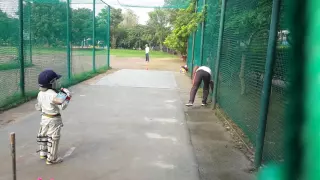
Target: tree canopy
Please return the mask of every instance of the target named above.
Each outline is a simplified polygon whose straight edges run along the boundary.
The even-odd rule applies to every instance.
[[[196,1],[194,0],[193,0],[187,9],[181,9],[175,14],[175,18],[173,24],[173,30],[170,35],[166,38],[164,44],[171,48],[181,52],[181,54],[186,55],[187,51],[187,42],[189,37],[191,33],[195,31],[199,24],[200,23],[205,20],[205,9],[201,12],[195,12],[196,5]]]

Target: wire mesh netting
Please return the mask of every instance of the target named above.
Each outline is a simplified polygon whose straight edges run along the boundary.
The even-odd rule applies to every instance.
[[[191,0],[145,0],[101,0],[99,1],[97,0],[96,4],[107,4],[111,6],[131,7],[146,8],[166,8],[179,9],[183,9],[187,7],[191,1]],[[86,4],[91,4],[92,2],[92,0],[71,0],[71,3]]]
[[[219,71],[219,76],[217,97],[219,106],[226,114],[231,119],[242,129],[254,146],[256,142],[258,130],[259,115],[262,112],[260,108],[262,87],[264,82],[265,65],[266,59],[272,8],[272,1],[268,0],[228,0],[226,5],[225,16],[225,22],[223,32],[221,55]],[[272,81],[272,92],[270,98],[266,136],[264,143],[263,160],[268,161],[274,160],[281,161],[283,152],[282,144],[284,112],[286,99],[285,89],[287,82],[286,76],[288,69],[288,43],[286,39],[288,32],[283,21],[284,17],[284,7],[281,10],[281,21],[278,32],[277,58],[274,67],[274,73]],[[204,35],[203,44],[203,56],[201,59],[201,37],[202,29],[199,24],[195,37],[194,46],[192,48],[192,34],[189,38],[188,45],[188,66],[192,67],[199,64],[211,67],[214,76],[217,53],[221,11],[221,2],[206,1],[207,15],[203,31]],[[198,0],[198,8],[202,5]],[[191,57],[194,52],[194,58]]]
[[[0,7],[2,7],[0,11],[0,26],[1,30],[0,37],[0,80],[1,84],[0,95],[0,106],[1,106],[7,103],[8,99],[7,97],[12,97],[20,92],[19,84],[20,80],[20,65],[19,52],[20,48],[19,43],[19,25],[18,6],[18,0],[8,2],[4,1],[0,1]],[[12,4],[17,4],[13,7]]]
[[[255,147],[258,126],[260,109],[260,101],[263,82],[263,77],[265,69],[265,65],[270,22],[270,18],[272,6],[272,1],[266,0],[227,0],[225,16],[225,25],[222,46],[222,52],[220,64],[220,70],[218,86],[218,101],[219,105],[228,116],[243,130]]]
[[[202,65],[205,65],[211,68],[212,72],[212,78],[213,80],[215,69],[215,62],[217,53],[218,41],[219,30],[220,16],[220,8],[219,4],[213,1],[208,1],[206,2],[207,8],[207,16],[205,20],[204,32],[203,43],[203,50]]]
[[[283,147],[284,135],[285,106],[286,107],[288,99],[286,99],[287,95],[287,87],[289,82],[290,82],[288,74],[289,72],[289,53],[290,47],[288,39],[289,30],[288,32],[288,26],[285,21],[284,16],[287,7],[283,4],[281,7],[280,16],[280,21],[278,27],[278,38],[276,58],[273,71],[274,72],[272,82],[271,93],[269,103],[269,109],[267,126],[265,139],[264,144],[264,151],[263,153],[264,161],[276,160],[277,161],[283,161],[284,145]]]
[[[197,65],[201,65],[202,61],[201,59],[202,47],[202,32],[203,34],[202,28],[202,24],[203,23],[199,24],[195,33],[195,37],[194,54],[194,64]],[[196,7],[197,7],[196,10],[197,12],[201,12],[203,8],[203,0],[197,0]]]
[[[191,34],[188,39],[188,43],[187,58],[187,67],[189,68],[189,72],[191,76],[192,71],[193,61],[193,46],[194,48],[193,41],[194,39],[192,34]]]
[[[94,15],[88,4],[83,8],[79,10],[79,6],[74,7],[66,1],[58,0],[5,0],[0,2],[0,26],[2,34],[0,38],[0,80],[1,84],[0,91],[0,110],[5,109],[30,97],[36,95],[38,88],[38,74],[45,69],[52,69],[63,76],[61,80],[64,86],[68,86],[91,77],[95,74],[108,69],[109,27],[108,21],[110,16],[108,10],[100,17],[98,13]],[[105,10],[109,9],[102,3],[95,6],[103,6]],[[74,23],[79,20],[84,22]],[[96,53],[93,52],[95,48]],[[95,41],[91,40],[95,38]]]
[[[34,96],[38,89],[37,76],[44,68],[51,68],[63,75],[63,84],[69,85],[88,78],[100,70],[104,70],[109,66],[110,34],[110,12],[109,5],[115,5],[125,7],[160,8],[186,8],[192,0],[155,0],[149,1],[121,0],[70,0],[70,4],[65,0],[2,0],[0,4],[0,27],[1,31],[0,38],[0,110],[15,103],[15,99],[23,99],[22,93],[25,92],[29,96]],[[264,78],[272,4],[272,0],[228,0],[225,13],[220,64],[219,81],[215,83],[218,87],[218,103],[221,108],[246,134],[255,146],[259,119],[261,95]],[[287,37],[288,33],[286,25],[281,21],[278,33],[277,57],[274,69],[268,116],[268,121],[263,156],[265,161],[275,160],[279,161],[283,160],[282,149],[283,124],[287,80],[286,76],[288,69],[288,44]],[[187,64],[191,74],[195,65],[205,65],[211,68],[213,77],[216,63],[221,12],[221,1],[197,0],[197,12],[202,11],[206,4],[207,13],[204,24],[199,24],[196,31],[190,34],[188,41]],[[21,11],[19,11],[19,2],[22,2]],[[284,7],[281,8],[283,21]]]

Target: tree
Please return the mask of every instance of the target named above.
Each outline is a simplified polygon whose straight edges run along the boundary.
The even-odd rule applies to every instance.
[[[196,0],[193,0],[187,9],[180,9],[177,13],[175,21],[173,26],[174,28],[170,35],[167,37],[164,43],[166,46],[172,49],[179,51],[182,55],[186,55],[187,53],[187,43],[189,35],[196,30],[198,24],[204,21],[205,15],[205,7],[202,12],[195,12],[195,8]]]
[[[112,48],[116,48],[117,43],[117,39],[119,35],[118,31],[120,23],[124,20],[123,19],[122,10],[120,9],[111,8],[110,19],[110,28],[111,46]],[[99,23],[99,25],[98,25],[100,28],[107,27],[108,9],[107,7],[104,7],[98,15],[97,20]]]
[[[6,13],[1,10],[0,11],[0,43],[3,44],[13,45],[17,44],[18,40],[18,31],[19,23],[18,19],[14,18],[10,18]]]
[[[165,10],[157,9],[156,10],[148,13],[149,15],[149,19],[147,23],[147,24],[150,29],[154,29],[155,33],[155,35],[157,38],[158,42],[160,46],[162,52],[163,42],[167,36],[170,32],[169,26],[170,20],[168,15]]]
[[[92,15],[93,11],[89,9],[85,8],[78,8],[80,9],[73,10],[72,13],[72,42],[79,45],[85,39],[92,38],[92,25],[93,20],[92,19]]]
[[[138,24],[139,17],[130,9],[127,9],[125,13],[123,15],[123,21],[119,24],[122,26],[126,28],[129,28],[137,26]]]
[[[256,37],[267,39],[268,35],[269,24],[271,19],[272,2],[268,0],[260,0],[253,3],[256,3],[252,6],[245,6],[249,4],[254,4],[249,0],[243,0],[240,4],[236,1],[230,1],[229,8],[231,10],[226,13],[225,27],[225,31],[232,35],[234,37],[238,37],[237,47],[240,51],[241,55],[241,61],[239,77],[241,85],[241,95],[244,95],[246,90],[245,79],[245,68],[247,55],[249,52],[260,51],[256,48],[262,49],[260,48],[266,49],[268,43],[262,41],[256,42],[255,47],[251,45]],[[238,10],[241,9],[241,11]]]
[[[67,4],[58,0],[51,0],[55,2],[48,4],[40,3],[36,2],[32,3],[32,8],[31,21],[33,22],[31,26],[34,39],[36,43],[40,44],[44,44],[47,46],[62,46],[66,44],[66,37],[67,17],[66,11],[67,7]]]
[[[112,44],[112,48],[116,48],[116,42],[119,35],[118,32],[119,26],[122,21],[123,21],[122,10],[120,9],[111,8],[111,18],[110,27],[111,31],[110,29],[112,43],[110,44]]]

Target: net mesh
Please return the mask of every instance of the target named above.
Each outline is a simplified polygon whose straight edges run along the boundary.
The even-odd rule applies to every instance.
[[[217,95],[219,107],[224,111],[226,115],[240,127],[254,147],[257,139],[260,108],[262,87],[263,87],[268,41],[270,21],[271,21],[272,1],[268,0],[228,0],[226,5],[225,16],[225,22],[223,32],[221,55],[218,82],[217,81],[218,90]],[[264,143],[263,161],[283,161],[283,149],[282,145],[284,112],[286,101],[285,97],[286,77],[289,65],[288,56],[288,44],[286,40],[287,32],[283,20],[285,10],[282,5],[281,14],[281,21],[279,27],[279,38],[277,48],[277,56],[273,71],[274,71],[272,82],[272,92],[270,98],[266,135]],[[206,1],[207,14],[204,29],[199,25],[195,34],[195,46],[192,48],[192,34],[189,38],[188,45],[188,66],[192,67],[195,65],[208,65],[212,70],[214,75],[217,52],[221,10],[221,2],[215,1]],[[201,46],[201,33],[204,32],[203,46]],[[203,1],[198,1],[198,9],[203,6]],[[203,49],[203,55],[201,59],[201,49]],[[194,51],[194,59],[191,58]]]
[[[149,8],[164,8],[179,9],[183,9],[187,7],[191,1],[191,0],[144,0],[102,0],[98,1],[98,0],[96,2],[96,4],[108,4],[108,5],[116,7],[117,6],[126,7]],[[71,3],[86,4],[91,4],[92,2],[92,0],[71,0]],[[47,1],[49,0],[44,0]]]
[[[193,57],[192,57],[194,45],[193,43],[194,37],[193,39],[193,34],[191,34],[188,39],[188,43],[187,58],[187,67],[189,68],[189,72],[191,76],[192,71],[193,67],[192,69],[193,63]]]
[[[74,84],[107,69],[109,65],[110,19],[109,5],[117,7],[164,8],[180,9],[188,7],[190,0],[95,0],[95,5],[93,0],[70,0],[70,6],[66,0],[24,0],[22,8],[23,16],[19,16],[19,0],[1,0],[0,5],[0,27],[1,31],[0,38],[0,111],[18,102],[36,94],[38,88],[37,81],[38,74],[45,68],[51,68],[64,76],[62,80],[65,85]],[[245,133],[255,146],[260,109],[261,93],[264,80],[265,66],[272,6],[272,0],[228,0],[225,13],[225,25],[223,31],[219,78],[218,85],[218,105]],[[263,157],[265,161],[276,160],[280,162],[283,158],[283,149],[282,145],[284,110],[286,103],[286,95],[285,91],[287,82],[286,76],[289,62],[288,53],[287,28],[283,21],[285,9],[282,5],[276,58],[274,69],[266,135],[264,146]],[[213,77],[216,63],[221,11],[221,1],[197,0],[197,12],[202,11],[206,4],[207,12],[204,24],[199,24],[196,31],[190,34],[188,41],[187,64],[191,74],[194,65],[206,65],[211,67]],[[21,38],[19,31],[22,26],[23,30]],[[23,88],[27,95],[22,97]],[[21,68],[22,58],[25,66]],[[70,61],[67,60],[70,52]],[[25,80],[21,81],[23,75]],[[66,30],[70,29],[70,33]]]
[[[1,84],[0,89],[0,107],[8,103],[12,97],[17,96],[20,92],[19,86],[20,78],[19,73],[20,75],[19,43],[19,24],[20,20],[18,14],[17,15],[18,9],[18,0],[11,1],[0,1],[0,27],[1,31],[0,38],[0,80]]]
[[[202,41],[202,24],[203,23],[199,24],[195,33],[195,38],[194,55],[194,61],[195,65],[201,65],[202,60],[200,59],[201,55],[200,55],[202,51],[202,45],[201,47]],[[201,12],[203,8],[203,0],[197,0],[197,4],[196,2],[197,7],[197,9],[196,7],[197,12]]]
[[[221,107],[227,114],[245,133],[253,144],[255,146],[256,140],[256,136],[258,132],[258,124],[260,109],[260,102],[262,87],[267,48],[268,36],[268,31],[270,23],[270,18],[272,3],[271,1],[245,0],[229,0],[226,5],[225,20],[225,25],[222,46],[222,54],[220,64],[220,70],[218,86],[218,102]],[[259,16],[264,16],[264,21],[255,21]]]
[[[38,90],[38,84],[37,80],[40,72],[45,69],[52,69],[62,75],[62,82],[64,86],[68,86],[89,78],[100,72],[105,71],[108,67],[108,49],[107,45],[109,41],[108,26],[109,28],[108,20],[110,15],[108,12],[100,17],[97,12],[94,17],[92,10],[87,5],[79,11],[79,5],[68,4],[66,0],[26,0],[22,1],[21,11],[19,8],[19,0],[5,0],[0,2],[0,26],[1,30],[0,41],[0,110],[4,110],[22,102],[36,95]],[[105,4],[97,0],[96,8],[107,9]],[[96,32],[95,45],[95,55],[93,52],[92,40],[94,32]],[[72,54],[69,62],[68,58],[68,54]],[[67,46],[70,40],[70,50]],[[72,17],[69,22],[67,17]],[[82,44],[84,39],[87,44]],[[77,21],[86,20],[82,23]],[[93,21],[95,16],[95,27]],[[24,65],[21,69],[23,59]],[[20,37],[20,28],[22,32]]]
[[[269,109],[267,126],[265,139],[264,144],[264,152],[263,156],[265,161],[275,160],[276,161],[283,161],[284,149],[283,143],[284,139],[284,134],[285,108],[287,104],[287,99],[288,95],[286,90],[289,82],[288,76],[289,70],[289,52],[290,46],[288,40],[288,26],[285,21],[284,16],[286,10],[286,6],[283,2],[281,6],[280,17],[280,22],[278,26],[278,38],[276,58],[274,67],[273,71],[274,73],[272,81],[271,94],[269,103]]]

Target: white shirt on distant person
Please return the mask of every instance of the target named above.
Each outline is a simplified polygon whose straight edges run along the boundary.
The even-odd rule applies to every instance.
[[[146,47],[145,49],[145,53],[148,54],[149,52],[149,47]]]
[[[203,70],[207,72],[211,75],[211,69],[208,67],[204,66],[200,66],[196,71]]]

